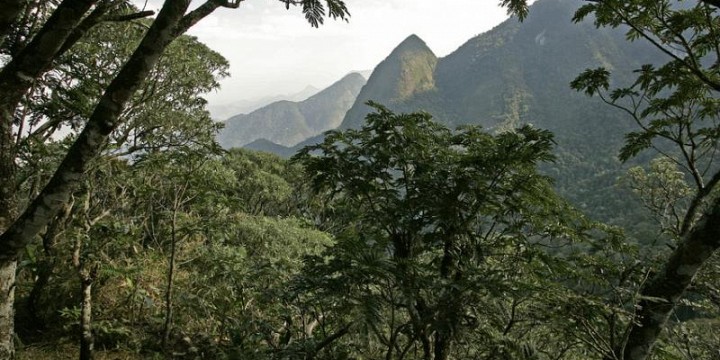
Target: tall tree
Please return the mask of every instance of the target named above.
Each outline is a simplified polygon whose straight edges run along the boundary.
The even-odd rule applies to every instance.
[[[98,1],[62,1],[40,29],[25,46],[18,50],[0,72],[0,182],[4,183],[0,190],[0,228],[5,232],[16,219],[17,201],[14,190],[16,181],[16,150],[13,128],[16,113],[23,97],[32,86],[37,78],[48,69],[56,58],[74,44],[81,36],[83,31],[97,23],[100,16],[105,14],[112,5],[117,5],[119,1],[106,1],[96,7],[93,11],[88,12]],[[20,242],[5,239],[4,235],[0,241],[6,255],[0,263],[0,358],[11,358],[14,352],[12,344],[14,285],[17,252],[36,235],[32,234],[30,238]],[[30,2],[23,2],[21,7],[31,7]],[[13,16],[13,23],[17,18],[19,12]],[[6,30],[2,35],[8,35]],[[52,201],[58,205],[59,201]]]
[[[190,0],[177,1],[165,1],[160,11],[136,49],[106,88],[91,114],[87,123],[53,176],[37,197],[33,199],[19,217],[15,216],[17,203],[13,193],[5,185],[0,192],[0,229],[4,230],[0,242],[0,358],[11,358],[14,352],[12,344],[14,283],[16,260],[20,251],[36,237],[63,205],[69,201],[70,195],[81,183],[83,175],[89,164],[99,153],[110,133],[123,123],[121,115],[128,101],[144,82],[168,45],[192,26],[219,7],[238,8],[240,0],[208,0],[193,10],[188,12]],[[71,47],[85,32],[102,18],[98,13],[104,7],[121,3],[113,0],[100,1],[66,0],[61,2],[31,41],[9,60],[0,72],[0,181],[4,184],[15,184],[15,154],[13,128],[15,114],[22,98],[36,80],[52,63],[59,55]],[[335,18],[344,18],[349,14],[342,0],[326,0],[327,11],[320,0],[289,1],[281,0],[287,5],[302,5],[302,10],[310,24],[317,27],[322,23],[325,15]]]
[[[380,345],[385,359],[402,358],[413,349],[423,354],[420,358],[442,360],[460,356],[455,344],[477,329],[483,320],[469,318],[484,305],[483,293],[508,294],[535,278],[532,271],[519,270],[542,257],[534,245],[564,237],[569,227],[563,215],[564,204],[555,198],[547,180],[535,170],[538,163],[551,160],[552,137],[548,132],[527,126],[493,136],[474,126],[452,131],[435,122],[426,113],[396,114],[372,102],[376,112],[369,115],[363,129],[329,133],[324,143],[303,149],[296,158],[306,167],[316,191],[331,197],[355,214],[339,236],[339,244],[329,252],[330,261],[318,267],[326,272],[325,282],[331,284],[337,279],[340,293],[358,303],[367,330]],[[476,358],[481,356],[479,351],[465,355]],[[520,273],[527,278],[521,279],[514,276]]]

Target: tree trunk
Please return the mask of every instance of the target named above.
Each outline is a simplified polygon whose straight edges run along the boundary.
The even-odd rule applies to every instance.
[[[439,333],[435,335],[434,348],[434,360],[447,360],[449,355],[450,341],[449,337],[447,337],[443,334]]]
[[[8,261],[16,258],[19,252],[35,238],[47,224],[69,200],[71,194],[81,183],[83,175],[89,164],[100,152],[109,135],[120,123],[119,116],[125,104],[139,87],[155,65],[165,48],[176,36],[175,31],[189,4],[190,0],[167,1],[138,47],[131,57],[108,87],[92,114],[86,126],[71,147],[51,179],[38,196],[34,199],[23,213],[0,238],[0,261]]]
[[[94,278],[92,274],[88,276],[83,276],[81,273],[82,298],[81,307],[81,316],[80,320],[81,330],[80,353],[79,360],[93,360],[94,340],[92,329],[92,285]]]
[[[39,261],[37,265],[38,271],[37,275],[27,299],[29,312],[32,324],[27,324],[25,329],[40,333],[46,328],[45,318],[39,316],[40,312],[38,308],[38,303],[46,286],[49,282],[54,272],[56,264],[56,246],[58,238],[65,229],[67,220],[71,215],[73,204],[71,201],[63,210],[47,227],[42,239],[44,255]]]
[[[13,57],[9,63],[4,66],[0,72],[0,122],[7,122],[7,126],[11,126],[13,115],[21,99],[40,75],[45,72],[56,58],[67,39],[73,32],[84,16],[97,0],[78,0],[74,1],[64,0],[56,9],[48,20],[25,48],[21,49],[17,55]]]
[[[623,360],[646,360],[649,356],[655,343],[677,302],[691,283],[699,269],[713,254],[720,246],[720,196],[714,200],[710,209],[699,221],[672,254],[662,270],[641,289],[641,298],[635,318],[635,322],[631,327],[624,348],[617,352],[623,354]]]
[[[15,218],[16,213],[15,176],[16,171],[15,156],[15,149],[12,128],[12,123],[14,108],[3,107],[2,101],[0,98],[0,185],[0,224],[0,231],[7,229]]]
[[[93,356],[94,340],[92,333],[92,284],[96,276],[97,271],[97,267],[92,267],[92,270],[88,269],[87,265],[82,256],[83,236],[76,236],[72,258],[72,263],[76,270],[81,286],[81,305],[80,328],[80,360],[92,360]],[[84,216],[87,217],[90,204],[90,194],[88,194],[85,201]],[[84,228],[86,235],[90,232],[93,222],[88,219]]]
[[[173,307],[172,300],[172,293],[174,280],[174,276],[176,253],[176,245],[177,241],[176,236],[176,232],[177,208],[174,208],[171,226],[171,250],[168,267],[167,285],[166,290],[165,306],[166,310],[165,319],[163,330],[163,340],[162,338],[163,348],[168,348],[172,326]],[[176,206],[177,204],[177,198],[176,200]]]
[[[462,296],[457,287],[449,286],[446,294],[441,297],[438,306],[439,310],[434,321],[436,325],[434,340],[434,360],[446,360],[449,356],[454,331],[458,326],[459,313],[461,305],[458,303]],[[459,283],[462,279],[462,274],[459,270],[455,270],[455,275],[451,277],[455,262],[455,258],[453,254],[454,242],[454,237],[451,235],[446,235],[440,269],[440,277],[446,281],[451,279],[453,283]]]
[[[15,192],[16,180],[15,147],[12,128],[15,112],[22,98],[31,87],[37,77],[50,65],[61,45],[94,1],[64,1],[56,10],[43,28],[23,50],[0,70],[0,185],[0,231],[6,232],[15,218],[17,203]],[[18,248],[1,257],[0,264],[0,359],[8,359],[14,357],[14,310],[13,306],[16,262]],[[17,17],[24,1],[12,0],[1,0],[2,12],[0,19],[0,43]],[[4,251],[6,238],[0,236],[0,246]]]
[[[66,1],[61,3],[32,41],[15,56],[0,71],[0,185],[0,219],[0,231],[5,231],[14,219],[16,203],[15,194],[15,145],[13,135],[13,122],[15,113],[23,97],[42,73],[48,69],[54,59],[56,59],[61,48],[75,28],[80,22],[84,15],[95,2],[90,0]],[[10,0],[0,0],[2,11],[0,18],[0,36],[4,35],[1,27],[4,21],[14,21],[18,14],[13,14],[16,6],[21,6],[24,1]]]
[[[27,329],[25,330],[34,333],[40,333],[45,330],[47,325],[44,317],[39,316],[40,311],[38,303],[46,286],[49,282],[55,267],[55,261],[51,258],[42,259],[40,264],[38,264],[38,273],[27,299],[29,315],[33,323],[26,325]]]
[[[17,204],[15,192],[15,153],[12,134],[12,119],[14,110],[4,106],[0,99],[0,231],[5,231],[9,226],[15,217]],[[13,334],[14,330],[14,311],[13,307],[14,299],[16,260],[12,258],[0,262],[0,360],[14,358]]]
[[[15,283],[16,261],[10,261],[0,262],[0,359],[10,359],[14,357],[14,346],[13,342],[14,334],[14,313],[13,308]]]

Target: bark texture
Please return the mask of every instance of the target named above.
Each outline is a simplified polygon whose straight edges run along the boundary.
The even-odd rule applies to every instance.
[[[16,265],[15,261],[6,262],[0,263],[0,359],[10,359],[14,357],[14,348],[13,344],[14,330],[14,313],[13,309],[15,280]]]
[[[93,360],[94,340],[92,329],[92,285],[94,278],[91,276],[81,276],[82,295],[81,310],[81,330],[80,353],[80,360]]]
[[[2,101],[0,98],[0,185],[0,224],[0,231],[4,231],[10,224],[14,218],[16,212],[15,185],[15,149],[12,128],[12,119],[15,107],[11,108],[2,106]]]
[[[168,350],[168,347],[172,330],[173,306],[173,294],[174,276],[176,260],[176,254],[177,240],[176,233],[177,211],[178,213],[177,205],[178,201],[176,198],[176,205],[173,214],[171,226],[171,251],[168,266],[167,282],[166,286],[165,303],[165,319],[163,329],[163,347]]]
[[[689,286],[700,268],[713,254],[720,246],[720,198],[716,198],[709,209],[672,254],[662,270],[650,281],[643,288],[641,292],[642,299],[639,303],[639,309],[636,314],[636,319],[630,330],[625,346],[622,351],[624,360],[644,360],[648,358],[657,339],[665,325],[678,300]]]
[[[95,1],[87,0],[66,1],[62,2],[40,31],[27,46],[16,55],[0,72],[0,185],[0,231],[5,231],[15,218],[17,203],[15,194],[16,180],[15,147],[12,128],[15,113],[23,96],[32,86],[35,80],[52,62],[61,46]],[[8,359],[14,356],[13,340],[14,322],[14,313],[13,309],[16,261],[17,252],[2,257],[0,263],[0,359]],[[8,0],[0,0],[1,11],[0,20],[0,36],[4,36],[13,24],[26,1]],[[0,242],[5,240],[1,237]]]

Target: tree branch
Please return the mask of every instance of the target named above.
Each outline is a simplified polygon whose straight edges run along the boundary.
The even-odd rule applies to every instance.
[[[655,278],[645,284],[640,293],[640,300],[638,304],[635,321],[631,326],[625,347],[623,351],[625,360],[643,360],[648,357],[654,345],[670,314],[674,309],[677,302],[689,286],[700,268],[720,246],[720,198],[716,198],[709,210],[685,238],[683,242],[674,250],[662,271],[657,274]]]
[[[97,0],[65,0],[57,8],[39,32],[33,37],[32,41],[19,52],[0,72],[0,103],[1,113],[7,111],[11,114],[24,94],[32,85],[37,77],[45,71],[56,57],[66,40],[75,29],[85,14]],[[5,114],[1,114],[0,121],[12,121],[12,118],[5,118]]]
[[[329,345],[336,340],[347,334],[349,331],[351,326],[352,325],[348,324],[336,332],[328,336],[324,340],[317,344],[310,354],[308,354],[307,359],[313,359],[317,353],[318,353],[324,348]]]
[[[240,4],[243,0],[208,0],[197,8],[184,16],[177,28],[176,33],[178,34],[182,34],[195,24],[218,8],[220,7],[233,8],[238,8]]]
[[[634,30],[638,32],[639,35],[650,43],[659,50],[667,55],[674,60],[679,62],[699,79],[713,89],[720,92],[720,83],[712,80],[699,68],[694,66],[684,59],[676,55],[671,51],[666,48],[655,39],[650,36],[642,29],[629,19],[618,9],[612,8],[615,13],[621,18],[623,22]]]
[[[66,52],[78,41],[93,27],[102,21],[102,17],[114,6],[118,4],[117,0],[112,1],[104,1],[93,9],[91,13],[82,20],[78,26],[74,29],[63,43],[62,47],[57,52],[56,58]]]
[[[694,198],[693,198],[684,218],[681,224],[680,234],[684,235],[688,233],[690,229],[697,212],[704,199],[713,191],[716,186],[720,181],[720,171],[718,171],[704,187],[700,189]]]

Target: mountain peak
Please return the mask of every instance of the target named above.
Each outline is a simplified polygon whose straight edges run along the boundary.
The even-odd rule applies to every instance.
[[[421,38],[414,34],[409,36],[396,47],[389,56],[374,69],[367,82],[358,95],[358,99],[345,116],[340,128],[360,128],[369,109],[365,104],[366,101],[371,100],[381,103],[392,108],[415,95],[431,91],[435,88],[434,72],[438,59]]]
[[[402,43],[401,41],[401,45],[407,43],[415,43],[425,45],[425,43],[419,36],[415,34],[410,34]]]
[[[428,52],[434,54],[424,41],[418,36],[414,34],[412,34],[406,38],[395,48],[390,56],[408,52]]]
[[[367,80],[366,79],[361,73],[357,72],[351,72],[347,74],[339,81],[346,81],[355,80],[364,82]]]

